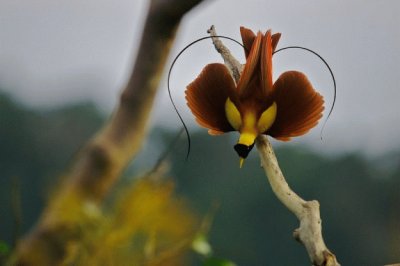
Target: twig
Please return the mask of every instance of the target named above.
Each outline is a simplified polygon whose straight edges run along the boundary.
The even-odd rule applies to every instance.
[[[214,46],[218,53],[220,53],[223,59],[225,64],[228,68],[230,70],[231,74],[236,82],[236,84],[239,80],[243,66],[242,65],[231,53],[230,51],[222,42],[217,36],[216,30],[214,25],[213,25],[206,31],[214,38],[212,38]]]
[[[138,56],[128,83],[121,96],[120,103],[110,120],[105,125],[103,129],[87,143],[75,160],[55,196],[51,198],[39,221],[30,233],[19,244],[9,264],[16,265],[59,265],[68,254],[68,248],[83,238],[81,228],[86,224],[83,217],[90,216],[98,211],[97,209],[121,173],[140,149],[147,133],[147,126],[153,103],[166,60],[175,37],[177,29],[183,16],[192,8],[203,0],[151,0],[141,40]]]
[[[273,191],[279,200],[297,217],[300,222],[300,227],[294,231],[293,235],[295,239],[302,243],[305,247],[313,264],[314,265],[323,266],[336,266],[340,265],[337,261],[335,256],[325,245],[322,235],[322,230],[319,207],[319,203],[315,200],[309,201],[304,200],[291,190],[282,173],[271,145],[266,136],[262,135],[257,138],[256,143],[260,156],[261,162]]]

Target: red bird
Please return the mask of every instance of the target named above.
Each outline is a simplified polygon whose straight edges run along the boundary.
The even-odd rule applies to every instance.
[[[272,68],[272,55],[282,34],[278,33],[272,35],[270,29],[264,35],[259,31],[256,36],[250,29],[240,27],[241,35],[245,50],[246,60],[243,71],[237,84],[236,84],[225,64],[215,63],[206,65],[198,77],[188,85],[185,92],[188,106],[194,115],[199,125],[208,129],[208,134],[217,135],[232,131],[237,131],[241,134],[238,141],[234,148],[240,158],[240,168],[253,147],[256,137],[261,134],[269,135],[279,140],[288,141],[293,137],[301,136],[317,125],[324,109],[324,99],[312,86],[310,82],[303,73],[296,71],[288,71],[281,74],[277,80],[273,83]]]

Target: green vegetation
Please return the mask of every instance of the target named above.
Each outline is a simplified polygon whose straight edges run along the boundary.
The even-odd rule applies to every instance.
[[[296,218],[284,208],[273,195],[260,166],[256,151],[246,162],[243,169],[239,169],[237,157],[232,148],[234,141],[228,136],[210,137],[202,130],[192,133],[192,152],[188,161],[184,163],[186,143],[182,140],[171,156],[171,176],[175,177],[177,193],[189,199],[191,208],[204,215],[217,204],[218,208],[210,228],[209,239],[215,257],[228,259],[208,259],[205,265],[232,265],[229,260],[238,265],[266,265],[267,261],[274,265],[310,265],[303,247],[293,240],[289,228],[294,229],[298,226]],[[380,265],[398,261],[400,257],[400,213],[398,209],[400,202],[400,153],[387,155],[381,160],[370,160],[357,153],[338,155],[334,157],[324,156],[305,147],[289,143],[279,146],[276,152],[282,168],[289,183],[295,191],[307,199],[318,199],[321,204],[324,239],[343,265]],[[0,260],[13,244],[14,221],[12,209],[12,180],[16,177],[20,179],[22,208],[22,234],[35,224],[46,199],[79,148],[100,126],[104,119],[92,104],[82,103],[56,110],[45,111],[28,109],[16,103],[4,94],[0,97]],[[160,143],[166,144],[174,138],[174,133],[161,129],[154,129],[141,157],[132,167],[133,172],[143,172],[142,162],[152,162],[162,151]],[[197,255],[193,255],[193,265],[202,259]]]

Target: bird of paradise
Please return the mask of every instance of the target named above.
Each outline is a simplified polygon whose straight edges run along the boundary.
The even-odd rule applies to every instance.
[[[288,141],[293,137],[304,135],[312,128],[317,125],[324,109],[324,99],[313,87],[305,74],[297,71],[285,71],[274,83],[273,75],[272,57],[281,35],[280,33],[272,34],[270,29],[264,34],[259,31],[256,36],[250,29],[241,26],[240,30],[246,57],[246,62],[237,85],[225,65],[218,63],[207,64],[198,77],[185,90],[187,103],[197,122],[201,126],[208,129],[209,135],[218,135],[232,131],[238,131],[240,135],[237,143],[234,148],[240,158],[240,168],[254,146],[255,140],[261,134],[269,135],[274,138],[283,141]]]

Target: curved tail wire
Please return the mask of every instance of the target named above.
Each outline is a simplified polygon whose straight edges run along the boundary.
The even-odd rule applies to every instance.
[[[324,122],[321,130],[320,135],[321,141],[322,139],[322,135],[327,122],[331,115],[336,102],[336,96],[337,92],[336,83],[335,77],[332,70],[326,60],[320,55],[314,51],[310,49],[304,47],[298,46],[287,46],[289,47],[284,47],[277,50],[272,54],[274,54],[284,50],[291,49],[299,49],[307,51],[315,55],[325,64],[329,71],[332,78],[334,89],[333,101],[327,117]]]
[[[188,147],[186,157],[186,161],[188,158],[190,153],[191,147],[191,141],[189,131],[186,124],[183,119],[172,97],[170,86],[170,81],[172,70],[177,60],[183,53],[185,51],[190,47],[195,44],[201,41],[212,38],[220,38],[230,40],[238,44],[244,48],[243,44],[232,38],[226,36],[218,35],[216,36],[206,36],[198,39],[192,42],[187,45],[177,54],[172,63],[170,67],[168,72],[167,83],[167,87],[170,100],[182,124],[187,137],[188,143]]]

